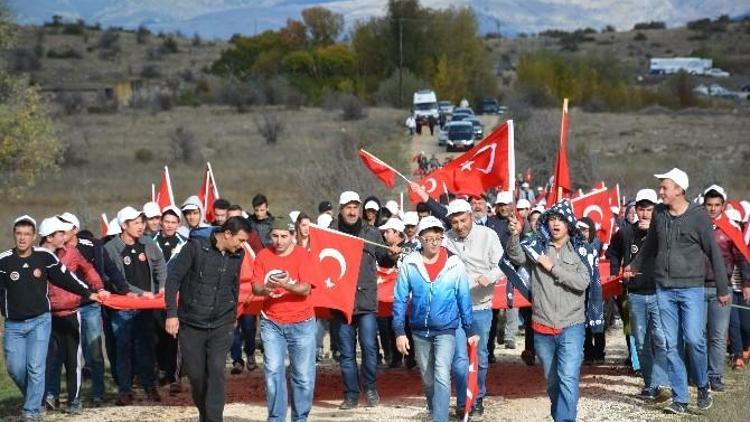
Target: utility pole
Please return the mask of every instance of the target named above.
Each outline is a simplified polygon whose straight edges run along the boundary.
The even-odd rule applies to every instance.
[[[398,104],[399,108],[403,108],[403,97],[402,93],[403,83],[402,78],[403,56],[403,24],[402,26],[403,19],[399,17],[398,21],[399,25],[399,68],[398,72],[399,96]]]

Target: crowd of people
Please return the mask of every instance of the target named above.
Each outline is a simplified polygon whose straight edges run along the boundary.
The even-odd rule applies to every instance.
[[[746,224],[750,210],[730,208],[726,191],[715,184],[705,189],[696,202],[687,199],[688,176],[678,168],[657,176],[659,191],[645,188],[615,217],[618,229],[607,248],[595,236],[599,228],[590,218],[577,219],[568,199],[549,205],[524,182],[514,190],[467,197],[447,194],[437,201],[415,182],[409,186],[420,199],[414,211],[403,211],[395,201],[385,202],[350,191],[341,193],[336,203],[321,201],[317,216],[298,211],[272,216],[266,196],[256,195],[248,212],[222,198],[212,204],[213,221],[207,222],[201,200],[193,195],[179,207],[150,204],[121,208],[102,239],[83,229],[75,214],[67,212],[37,221],[26,214],[13,221],[14,247],[0,254],[0,283],[4,329],[3,338],[7,370],[24,397],[22,418],[37,421],[49,410],[81,414],[84,365],[91,383],[87,407],[106,404],[105,353],[117,391],[115,405],[131,406],[137,385],[147,402],[160,403],[159,385],[173,395],[182,394],[185,375],[201,421],[222,421],[228,356],[233,374],[256,370],[256,337],[259,332],[269,421],[286,421],[291,395],[291,420],[307,421],[313,404],[317,363],[324,359],[324,338],[330,334],[332,357],[339,363],[342,386],[341,410],[379,406],[378,367],[418,367],[431,420],[439,422],[483,415],[489,365],[495,362],[496,344],[515,350],[517,331],[523,328],[525,343],[521,357],[528,366],[541,365],[554,421],[576,421],[581,365],[604,360],[605,313],[597,262],[608,258],[612,277],[622,277],[623,292],[615,301],[632,349],[628,363],[643,376],[642,400],[659,403],[671,400],[664,411],[684,415],[688,406],[688,385],[697,386],[699,410],[712,407],[711,393],[728,388],[722,379],[728,355],[733,368],[742,369],[750,356],[750,310],[740,307],[750,302],[750,267],[746,245],[738,245],[734,230]],[[319,261],[309,254],[311,224],[364,240],[351,320],[333,309],[330,320],[317,320],[310,294],[322,286]],[[531,308],[492,309],[496,282],[512,275],[528,285],[533,297]],[[253,295],[263,298],[260,315],[237,315],[243,257],[251,252],[255,257],[251,279]],[[164,295],[164,310],[116,310],[100,305],[113,293],[146,299]],[[378,316],[378,267],[397,269],[392,316]],[[478,349],[477,394],[469,394],[469,344]],[[66,403],[60,404],[61,368],[65,367]],[[286,357],[290,368],[291,391],[287,391]]]

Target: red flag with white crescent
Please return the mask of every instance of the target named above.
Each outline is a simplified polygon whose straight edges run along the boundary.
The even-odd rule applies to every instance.
[[[204,209],[204,218],[207,223],[210,223],[214,221],[214,214],[213,205],[216,200],[220,197],[212,169],[210,163],[207,163],[203,181],[197,195]]]
[[[394,291],[398,273],[395,267],[388,268],[377,266],[377,273],[378,316],[387,317],[392,315],[392,309],[394,298]]]
[[[513,121],[509,120],[501,125],[472,149],[461,155],[443,167],[453,172],[453,192],[477,196],[481,195],[493,187],[501,190],[510,191],[515,190],[515,165],[514,142],[514,130]]]
[[[319,263],[319,273],[322,278],[318,288],[314,289],[311,296],[314,307],[335,309],[341,311],[350,323],[354,310],[355,296],[361,261],[365,244],[362,239],[317,226],[311,224],[310,231],[310,251],[311,259]]]
[[[175,206],[174,198],[169,171],[167,166],[165,166],[162,175],[159,186],[156,192],[156,196],[154,201],[158,203],[160,209],[164,210],[163,209],[168,206]]]
[[[568,98],[564,99],[561,121],[561,128],[559,145],[553,180],[546,199],[547,206],[550,207],[555,203],[564,198],[559,198],[558,191],[561,187],[563,192],[563,197],[572,191],[567,153],[568,131],[569,127],[568,104]]]
[[[391,188],[395,187],[397,173],[393,168],[378,158],[363,149],[359,149],[358,154],[367,168],[380,180],[384,183],[386,187]]]
[[[609,244],[614,224],[610,207],[610,191],[606,188],[600,188],[572,199],[571,202],[576,218],[588,217],[597,225],[597,236],[603,244]]]

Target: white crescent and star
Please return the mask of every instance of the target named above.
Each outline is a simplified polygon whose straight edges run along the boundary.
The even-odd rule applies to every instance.
[[[341,280],[346,273],[347,268],[346,261],[342,253],[338,250],[334,248],[325,248],[320,251],[319,256],[319,261],[322,263],[325,259],[330,258],[334,259],[338,263],[340,272],[337,281]],[[325,281],[326,287],[331,288],[335,286],[335,284],[329,276]]]
[[[431,193],[436,190],[437,186],[437,182],[433,177],[426,179],[423,185],[424,188],[426,192]]]

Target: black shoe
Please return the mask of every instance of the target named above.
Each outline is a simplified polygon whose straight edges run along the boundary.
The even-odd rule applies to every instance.
[[[161,402],[161,397],[156,387],[153,386],[151,387],[146,388],[146,397],[148,401],[155,402]]]
[[[390,369],[402,368],[403,366],[403,362],[401,361],[393,361],[395,362],[391,362],[388,367]]]
[[[378,406],[380,402],[380,398],[377,391],[373,389],[374,390],[369,390],[366,392],[367,406],[368,407],[374,407]]]
[[[258,367],[256,363],[254,358],[252,359],[251,359],[247,362],[246,367],[247,371],[250,372],[254,370]]]
[[[94,397],[91,402],[91,407],[95,408],[102,407],[105,403],[103,398],[101,397]]]
[[[646,401],[654,401],[657,395],[657,393],[653,390],[649,388],[645,388],[641,390],[642,391],[638,394],[638,398],[639,398]]]
[[[244,363],[241,361],[235,361],[232,368],[230,372],[233,375],[237,375],[242,373],[244,368]]]
[[[535,353],[529,350],[524,350],[521,355],[521,358],[526,365],[529,366],[534,366],[535,364]]]
[[[675,402],[674,402],[664,409],[666,413],[682,415],[687,414],[687,404]]]
[[[60,406],[60,402],[58,398],[50,394],[45,397],[45,401],[44,404],[47,410],[53,411],[59,408]]]
[[[482,416],[484,412],[484,406],[483,408],[482,398],[478,398],[475,402],[471,409],[470,416]]]
[[[416,367],[417,365],[417,364],[416,360],[412,359],[407,359],[406,364],[407,365],[405,365],[407,369],[412,369]]]
[[[493,354],[489,354],[488,357],[488,363],[493,364],[497,362],[497,359],[495,355]]]
[[[348,410],[353,409],[358,407],[358,401],[352,398],[345,398],[344,400],[339,407],[340,410]]]
[[[178,379],[178,381],[171,383],[169,389],[169,394],[172,396],[180,394],[182,391],[182,385],[180,381]]]
[[[132,405],[134,399],[132,393],[119,393],[118,398],[115,403],[118,406],[127,406]]]
[[[698,389],[698,407],[702,410],[706,410],[710,408],[713,404],[713,400],[710,394],[708,385]]]
[[[725,391],[726,386],[721,379],[722,378],[714,378],[710,379],[710,387],[711,391],[716,392],[721,392]]]

